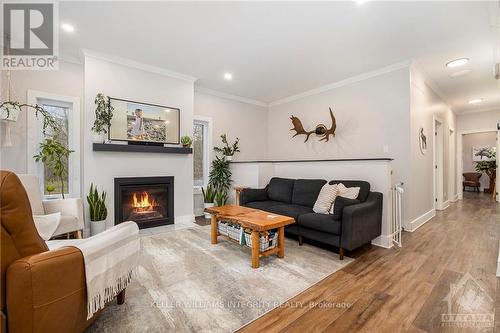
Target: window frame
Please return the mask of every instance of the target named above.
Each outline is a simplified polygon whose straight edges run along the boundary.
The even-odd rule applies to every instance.
[[[212,142],[212,118],[204,116],[200,116],[194,115],[193,118],[193,125],[196,123],[200,123],[204,126],[206,130],[204,130],[203,134],[204,144],[204,148],[203,164],[204,162],[203,169],[203,175],[204,173],[203,181],[203,186],[194,185],[194,177],[193,180],[193,188],[195,192],[201,192],[201,187],[206,187],[208,183],[208,176],[212,159],[212,149],[213,151]],[[193,158],[194,161],[194,155]]]
[[[68,166],[68,197],[81,197],[81,170],[80,157],[81,151],[80,147],[81,137],[81,131],[80,124],[84,124],[81,120],[80,101],[79,97],[61,95],[33,90],[28,90],[27,95],[27,102],[32,105],[41,104],[40,101],[50,101],[54,106],[69,105],[68,120],[68,148],[74,151],[69,157]],[[41,193],[45,199],[55,198],[59,198],[61,194],[53,195],[46,195],[43,186],[44,182],[43,164],[35,162],[32,157],[38,153],[39,143],[43,140],[41,115],[38,118],[32,110],[28,110],[27,115],[27,173],[32,174],[39,175]]]

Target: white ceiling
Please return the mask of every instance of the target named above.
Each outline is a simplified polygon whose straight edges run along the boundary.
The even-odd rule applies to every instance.
[[[217,2],[177,3],[163,2],[60,2],[60,21],[74,24],[76,31],[73,35],[60,31],[61,55],[77,57],[82,48],[119,56],[182,73],[198,78],[197,85],[203,87],[268,103],[331,83],[410,59],[416,59],[428,76],[434,81],[454,110],[460,112],[491,109],[500,106],[499,87],[493,76],[494,60],[500,61],[498,50],[498,2],[380,2],[370,1],[360,5],[353,1],[343,2]],[[462,57],[470,58],[470,64],[456,70],[471,69],[471,74],[453,79],[448,76],[453,72],[444,66],[447,61]],[[473,98],[483,98],[484,102],[478,106],[469,106],[466,101]],[[233,80],[229,83],[222,78],[225,71],[233,73]]]

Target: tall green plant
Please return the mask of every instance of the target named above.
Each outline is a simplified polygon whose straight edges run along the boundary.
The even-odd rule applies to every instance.
[[[89,205],[90,217],[90,221],[101,221],[107,219],[107,210],[105,201],[106,199],[106,192],[104,191],[99,196],[98,190],[96,185],[95,188],[92,182],[91,185],[88,196],[87,197],[87,201]]]
[[[485,153],[485,157],[491,160],[486,161],[478,161],[475,167],[476,171],[482,173],[484,172],[490,179],[490,186],[489,190],[492,191],[496,180],[496,170],[498,166],[497,167],[496,160],[496,153],[492,148]]]
[[[212,186],[215,192],[228,191],[232,182],[231,178],[232,174],[230,170],[230,162],[225,160],[224,158],[220,158],[217,156],[212,162],[211,169],[209,175],[209,185]]]
[[[55,176],[59,179],[61,186],[61,190],[62,198],[64,199],[65,188],[65,184],[64,179],[68,174],[67,165],[69,156],[73,151],[69,149],[59,142],[56,137],[51,138],[46,138],[45,141],[39,144],[40,152],[36,155],[33,156],[36,162],[40,162],[40,161],[53,170]]]
[[[95,98],[94,102],[96,106],[95,113],[95,120],[92,129],[95,133],[99,134],[102,133],[107,134],[110,126],[111,126],[111,121],[113,114],[114,109],[111,105],[109,99],[105,97],[103,93],[98,93]]]

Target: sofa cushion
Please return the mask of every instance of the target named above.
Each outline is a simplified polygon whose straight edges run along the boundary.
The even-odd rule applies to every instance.
[[[301,227],[307,228],[323,232],[339,235],[341,231],[341,221],[334,219],[332,215],[326,214],[313,213],[304,214],[299,216],[298,221],[298,225]]]
[[[360,191],[358,197],[356,198],[362,202],[363,202],[367,200],[370,190],[370,183],[366,182],[367,181],[349,180],[333,180],[328,183],[331,184],[335,184],[342,183],[347,187],[360,187]]]
[[[292,200],[292,204],[313,207],[321,190],[326,181],[321,179],[296,179],[293,187]]]
[[[272,206],[267,209],[266,210],[276,214],[292,217],[293,217],[296,221],[298,216],[304,214],[311,213],[313,212],[311,207],[289,204],[288,205],[280,204],[281,205]]]
[[[338,184],[329,185],[331,184],[325,184],[322,188],[320,192],[316,201],[313,206],[313,211],[316,213],[320,213],[327,214],[329,211],[338,194]]]
[[[291,179],[281,178],[275,177],[271,179],[267,189],[267,194],[270,200],[277,201],[284,203],[291,203],[292,199],[292,194],[295,180]]]
[[[280,205],[284,204],[281,202],[268,200],[266,201],[254,201],[245,203],[244,206],[251,208],[260,209],[260,210],[269,211],[268,209],[273,206]]]

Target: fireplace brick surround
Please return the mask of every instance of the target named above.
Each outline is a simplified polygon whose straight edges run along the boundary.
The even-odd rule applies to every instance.
[[[137,223],[140,229],[170,224],[174,223],[174,176],[163,176],[161,177],[130,177],[114,178],[115,225],[127,221],[133,221]]]

